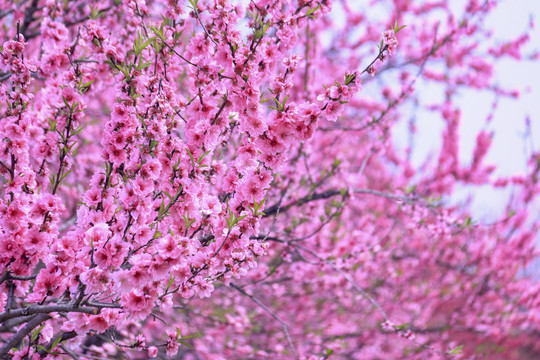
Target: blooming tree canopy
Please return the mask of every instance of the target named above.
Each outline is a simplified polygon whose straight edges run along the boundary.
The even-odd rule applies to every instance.
[[[470,165],[460,160],[458,134],[461,111],[455,99],[465,90],[492,93],[497,100],[518,95],[497,85],[493,64],[504,57],[519,60],[528,34],[506,43],[497,43],[483,23],[498,1],[467,0],[458,14],[449,8],[450,1],[271,0],[91,0],[0,1],[1,45],[0,93],[0,358],[22,359],[312,359],[533,359],[540,355],[540,286],[523,272],[536,256],[535,238],[540,222],[531,208],[539,194],[540,155],[532,154],[529,173],[497,179],[493,165],[483,163],[494,135],[488,130],[480,131]],[[445,122],[440,151],[418,167],[410,161],[411,148],[399,150],[391,137],[397,123],[426,110]],[[450,197],[458,185],[512,188],[514,194],[501,218],[490,224],[478,223],[465,206],[451,205]],[[444,91],[440,100],[424,95],[431,85]]]

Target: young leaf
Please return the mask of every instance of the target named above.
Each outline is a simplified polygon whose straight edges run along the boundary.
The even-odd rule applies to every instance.
[[[449,351],[448,354],[452,355],[456,355],[464,353],[463,352],[464,345],[460,345]]]

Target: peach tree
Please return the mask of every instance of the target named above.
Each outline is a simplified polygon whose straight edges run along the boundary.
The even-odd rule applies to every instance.
[[[0,0],[1,38],[0,111],[0,359],[145,359],[149,357],[184,359],[531,359],[540,354],[540,287],[524,271],[537,254],[535,244],[539,222],[533,210],[539,191],[540,156],[532,154],[528,174],[496,178],[493,165],[485,164],[493,133],[480,131],[470,165],[459,159],[460,107],[456,100],[464,91],[489,92],[497,99],[516,97],[515,91],[498,86],[494,65],[503,58],[522,59],[521,49],[528,39],[527,34],[505,44],[495,41],[484,22],[498,1],[468,0],[458,12],[448,1],[259,0],[91,0]],[[445,123],[439,150],[420,167],[411,161],[411,147],[404,150],[394,143],[397,125],[422,110]],[[514,193],[500,219],[488,224],[476,221],[468,208],[449,201],[461,185],[512,189]],[[441,90],[440,100],[425,95],[430,86]],[[410,120],[409,132],[414,135],[415,123]]]

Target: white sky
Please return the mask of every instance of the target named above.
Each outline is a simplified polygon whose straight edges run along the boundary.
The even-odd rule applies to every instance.
[[[469,164],[473,153],[478,132],[483,129],[495,131],[495,136],[484,163],[497,165],[496,175],[507,175],[525,172],[528,158],[532,151],[532,146],[538,151],[540,144],[540,60],[518,62],[512,59],[504,59],[495,67],[494,76],[495,82],[505,88],[509,87],[520,91],[521,96],[515,100],[505,98],[500,100],[493,119],[486,127],[486,117],[490,111],[494,96],[486,92],[482,93],[471,91],[464,92],[456,99],[462,113],[460,124],[460,159],[463,164]],[[488,18],[487,25],[494,30],[494,40],[504,42],[517,37],[528,28],[530,16],[540,21],[540,0],[507,0],[502,2]],[[473,191],[466,188],[459,189],[453,201],[460,202],[473,192],[472,212],[479,220],[492,221],[503,212],[509,191],[495,191],[487,187],[481,188],[475,187]],[[443,121],[432,113],[420,113],[417,117],[417,133],[413,155],[413,162],[420,165],[429,153],[438,152],[440,145],[440,134],[444,127]],[[523,49],[524,57],[540,49],[540,29],[538,25],[532,32],[530,41]],[[526,115],[531,118],[532,138],[524,140]],[[401,139],[398,134],[395,138],[397,143],[407,144],[407,138]],[[452,4],[462,8],[463,0],[452,0]],[[406,127],[396,133],[404,134]]]

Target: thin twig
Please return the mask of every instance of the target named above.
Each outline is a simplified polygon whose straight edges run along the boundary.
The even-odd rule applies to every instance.
[[[193,10],[193,11],[201,26],[208,38],[217,46],[218,46],[217,42],[214,40],[207,30],[199,16],[198,10],[196,9]]]
[[[270,309],[263,303],[257,298],[243,290],[242,288],[230,282],[229,286],[235,289],[244,295],[248,297],[254,302],[256,303],[278,322],[281,324],[282,328],[295,359],[299,359],[298,354],[291,339],[288,329],[289,326],[278,316]]]
[[[307,252],[321,261],[322,261],[328,265],[333,269],[341,274],[353,287],[357,291],[372,304],[374,308],[376,308],[386,321],[390,321],[386,313],[378,303],[377,301],[372,298],[369,294],[358,285],[350,275],[337,267],[331,262],[323,258],[319,255],[313,251],[299,244],[294,244],[295,247]]]

